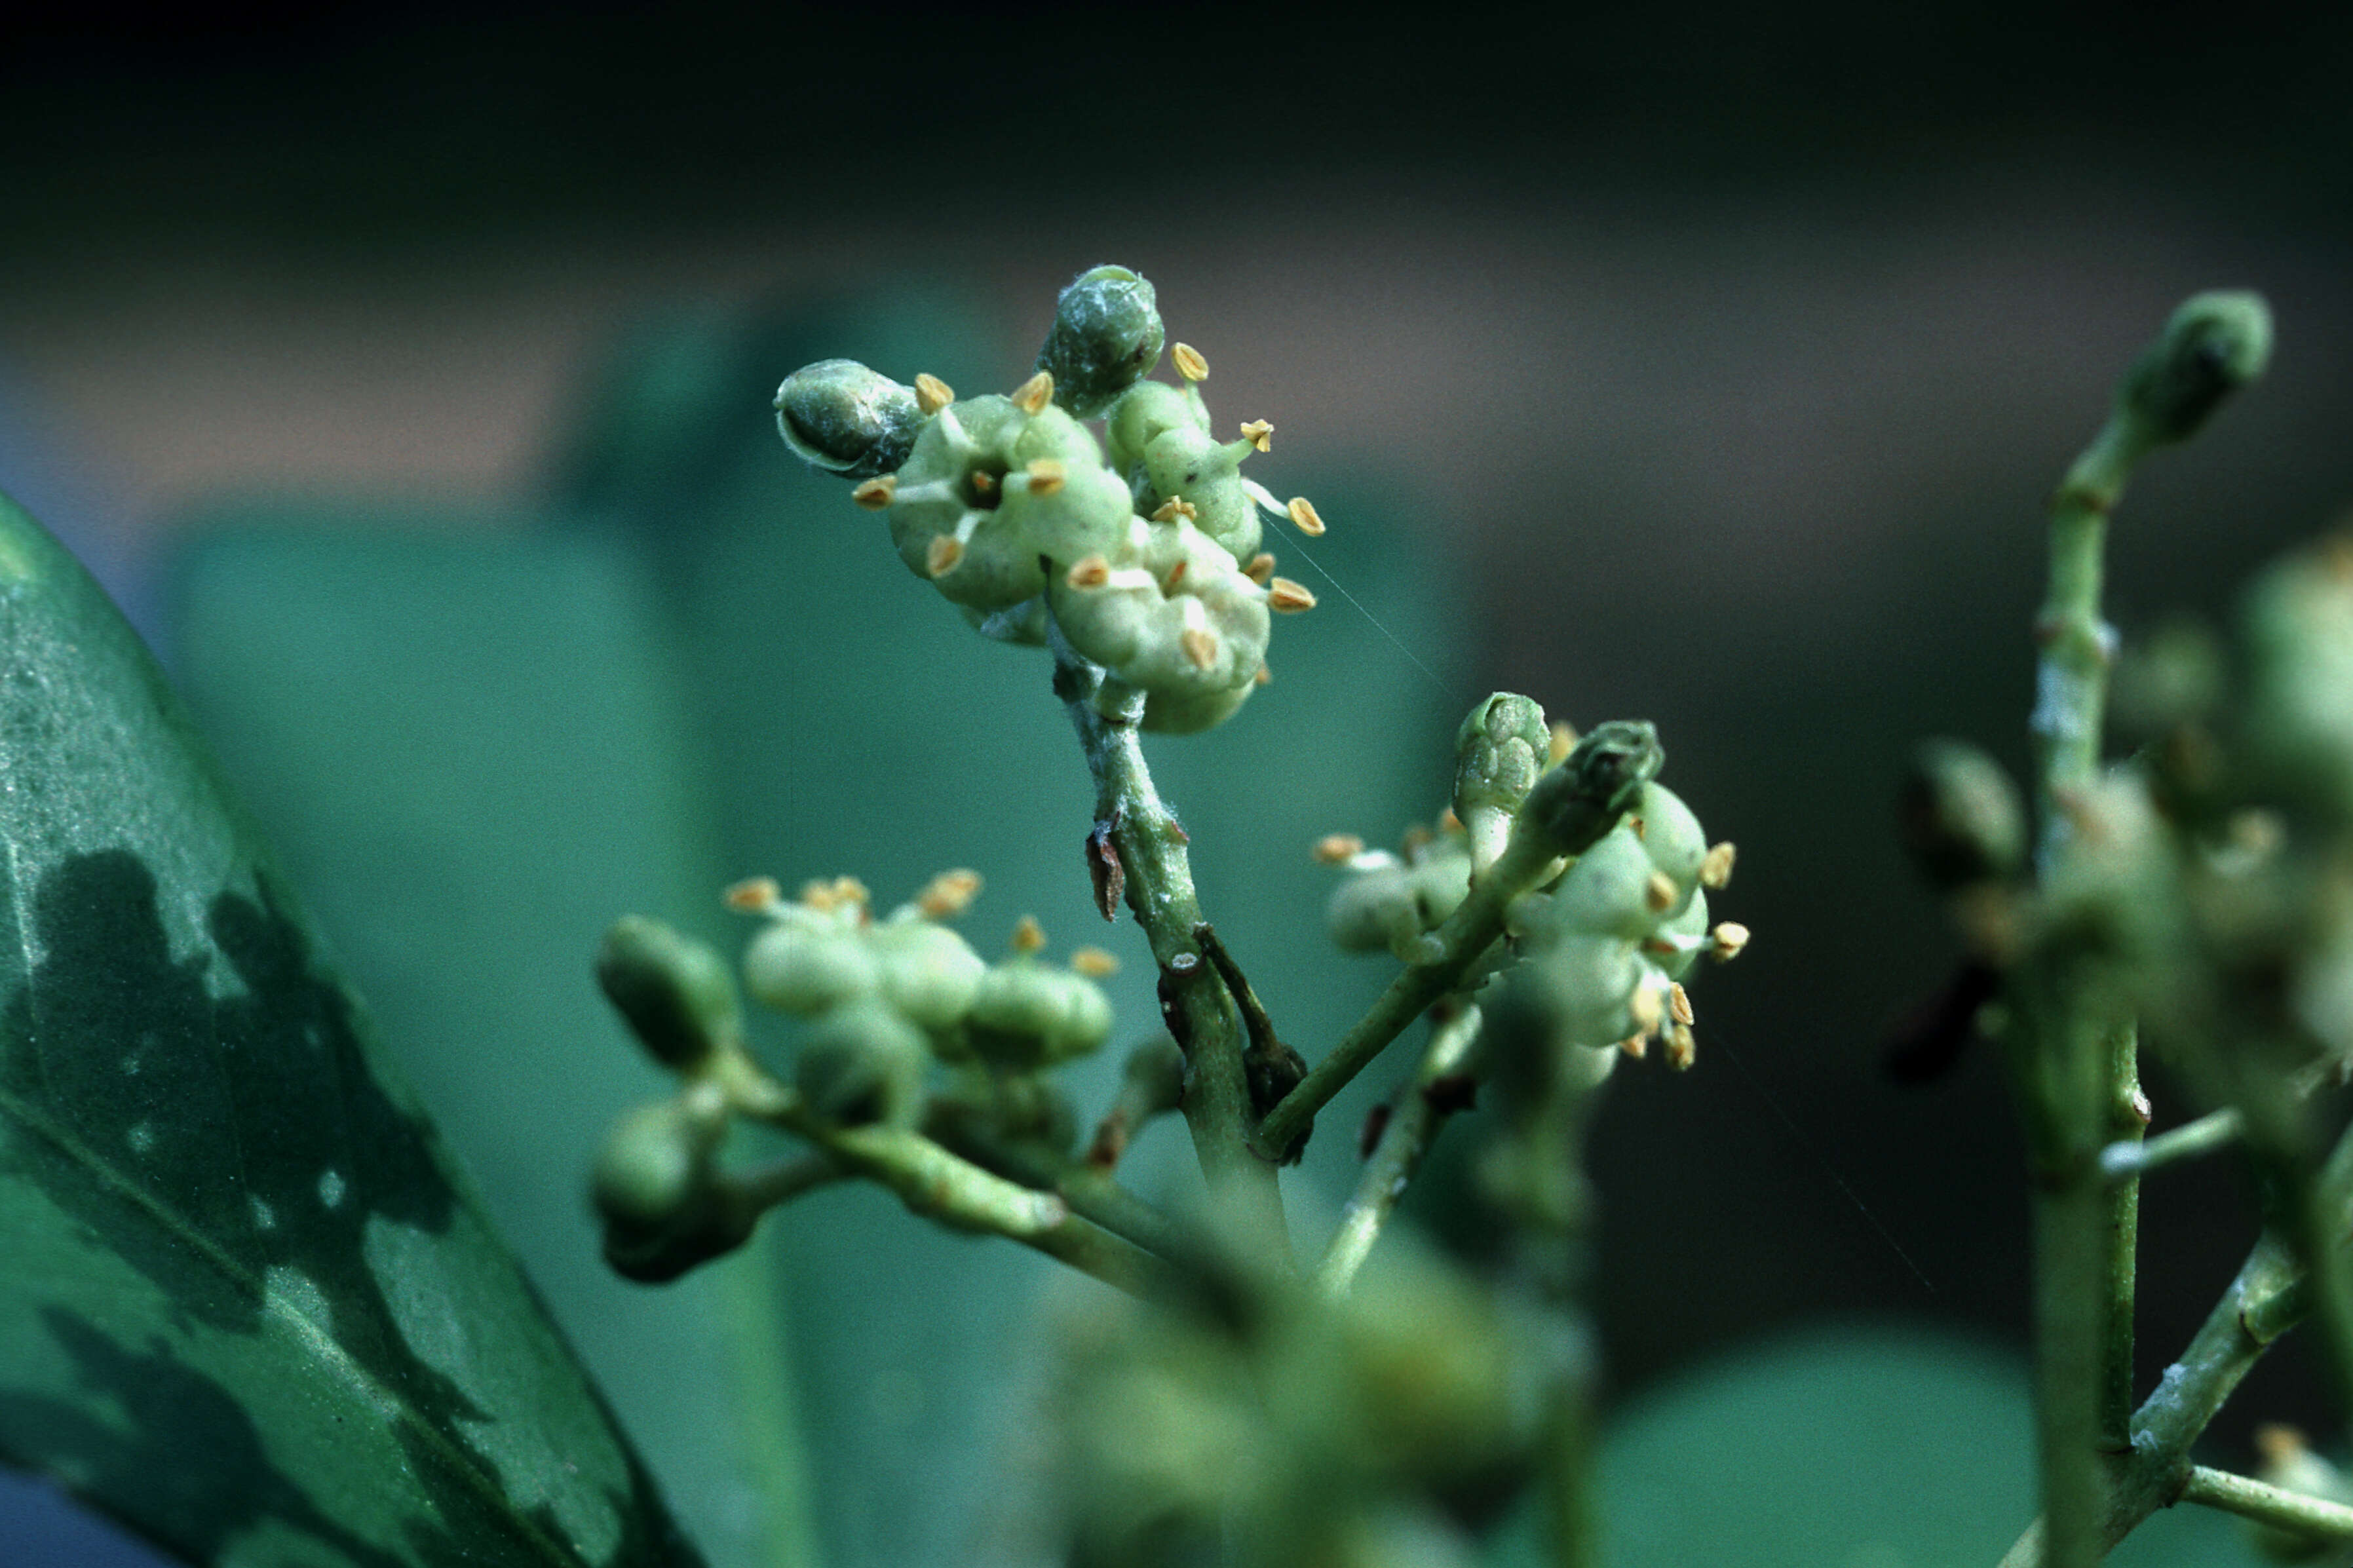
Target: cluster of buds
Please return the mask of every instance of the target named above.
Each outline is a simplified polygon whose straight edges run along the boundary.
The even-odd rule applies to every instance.
[[[715,951],[658,922],[629,916],[608,931],[597,964],[605,994],[648,1051],[681,1079],[674,1097],[632,1113],[613,1130],[597,1164],[593,1194],[605,1223],[607,1258],[628,1277],[660,1281],[742,1244],[776,1193],[723,1169],[717,1158],[732,1113],[783,1095],[827,1127],[912,1129],[946,1119],[970,1132],[1065,1156],[1077,1131],[1067,1097],[1044,1074],[1101,1047],[1112,1030],[1112,1009],[1096,980],[1116,967],[1109,954],[1082,947],[1064,966],[1043,959],[1044,933],[1025,916],[1001,961],[985,962],[946,921],[965,910],[980,887],[974,872],[948,871],[882,919],[871,915],[869,891],[853,878],[807,883],[793,900],[764,878],[728,889],[729,906],[763,921],[742,962],[743,985],[755,1000],[803,1021],[786,1092],[754,1064],[745,1046],[735,980]]]
[[[1687,805],[1648,775],[1657,767],[1654,754],[1611,824],[1594,824],[1580,852],[1543,861],[1524,889],[1514,889],[1506,917],[1509,947],[1487,956],[1490,965],[1521,958],[1514,986],[1545,1017],[1558,1047],[1617,1048],[1639,1058],[1661,1039],[1671,1066],[1686,1068],[1694,1060],[1693,1015],[1682,984],[1701,954],[1728,960],[1748,941],[1745,927],[1711,921],[1707,894],[1728,884],[1736,854],[1729,841],[1710,845]],[[1549,777],[1565,784],[1577,739],[1566,725],[1547,725],[1541,709],[1526,697],[1499,692],[1474,708],[1459,732],[1455,799],[1436,827],[1410,827],[1398,851],[1369,850],[1354,836],[1333,835],[1317,845],[1316,857],[1351,873],[1332,895],[1326,916],[1332,937],[1344,950],[1388,949],[1406,963],[1437,963],[1444,954],[1443,930],[1481,877],[1497,874],[1516,832],[1545,838],[1559,826],[1533,820],[1556,791],[1542,787]],[[1621,730],[1629,745],[1656,753],[1647,725],[1602,725],[1592,739],[1606,742]]]
[[[1077,1568],[1153,1568],[1218,1560],[1257,1568],[1311,1563],[1343,1568],[1465,1568],[1481,1560],[1477,1534],[1525,1474],[1534,1436],[1520,1344],[1492,1298],[1456,1274],[1409,1254],[1338,1300],[1314,1300],[1296,1281],[1236,1269],[1215,1290],[1222,1310],[1128,1314],[1083,1336],[1065,1385],[1062,1468],[1073,1537],[1068,1561]]]
[[[1945,741],[1922,749],[1907,795],[1906,836],[1917,866],[1952,896],[1973,960],[1999,973],[2038,953],[2075,956],[2101,965],[2159,1041],[2187,1054],[2192,1079],[2219,1093],[2251,1071],[2307,1085],[2353,1066],[2353,540],[2334,539],[2277,563],[2254,582],[2242,606],[2236,668],[2220,637],[2178,630],[2128,654],[2118,672],[2118,720],[2142,744],[2136,761],[2052,800],[2057,820],[2033,877],[2023,855],[2018,793],[1996,763],[1967,745]]]
[[[1222,721],[1265,679],[1271,614],[1306,611],[1316,601],[1303,585],[1273,574],[1274,557],[1261,551],[1262,510],[1315,535],[1324,524],[1303,497],[1283,502],[1240,471],[1245,458],[1270,448],[1272,426],[1254,419],[1220,442],[1199,388],[1209,370],[1200,353],[1181,342],[1170,351],[1181,385],[1145,379],[1159,362],[1165,336],[1152,285],[1125,268],[1104,266],[1085,273],[1064,290],[1035,374],[1013,393],[960,400],[946,384],[926,374],[907,387],[855,361],[832,359],[804,367],[784,381],[775,401],[784,441],[812,467],[859,481],[851,494],[860,506],[885,513],[899,556],[989,637],[1042,646],[1055,624],[1073,651],[1109,672],[1096,700],[1115,715],[1142,695],[1144,728],[1192,732]],[[1102,419],[1102,440],[1082,421]]]

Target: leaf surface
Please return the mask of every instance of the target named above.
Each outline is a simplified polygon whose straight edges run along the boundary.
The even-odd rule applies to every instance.
[[[14,504],[0,500],[0,1459],[45,1472],[186,1559],[207,1563],[635,1568],[697,1562],[413,1100],[379,1071],[369,1018],[317,952],[311,933],[143,647],[72,559]]]

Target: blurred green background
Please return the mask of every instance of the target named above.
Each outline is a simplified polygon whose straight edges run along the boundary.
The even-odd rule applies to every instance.
[[[1023,5],[732,12],[623,5],[238,9],[178,24],[99,6],[7,24],[0,62],[0,482],[69,538],[156,641],[534,1275],[722,1563],[797,1554],[815,1536],[839,1563],[1021,1558],[1038,1388],[1065,1283],[1030,1257],[930,1235],[872,1194],[827,1192],[779,1218],[770,1255],[651,1295],[603,1276],[576,1182],[604,1122],[652,1085],[586,981],[596,931],[629,908],[729,934],[711,891],[734,876],[857,873],[890,900],[952,863],[990,879],[966,929],[987,952],[1020,912],[1128,958],[1116,999],[1136,1031],[1153,1016],[1132,929],[1097,930],[1077,871],[1088,788],[1037,658],[980,644],[891,560],[878,527],[787,462],[764,405],[786,370],[837,353],[981,392],[1019,381],[1069,274],[1115,258],[1154,279],[1172,332],[1208,353],[1219,417],[1275,422],[1268,482],[1317,498],[1333,532],[1277,548],[1324,606],[1277,633],[1274,686],[1222,731],[1156,746],[1154,765],[1194,833],[1205,900],[1285,1027],[1313,1056],[1384,977],[1327,951],[1308,842],[1338,828],[1381,841],[1442,804],[1444,742],[1471,700],[1510,686],[1577,722],[1639,714],[1661,724],[1673,784],[1743,854],[1725,910],[1758,933],[1750,955],[1699,990],[1701,1069],[1620,1075],[1593,1150],[1604,1199],[1599,1305],[1623,1448],[1678,1408],[1838,1441],[1832,1410],[1769,1405],[1773,1370],[1833,1352],[1916,1396],[1923,1428],[1999,1426],[2006,1481],[1922,1460],[1889,1489],[1987,1500],[1989,1540],[2020,1520],[2025,1209],[2015,1141],[1990,1052],[1928,1087],[1897,1089],[1878,1063],[1889,1020],[1942,978],[1951,948],[1887,831],[1890,784],[1915,737],[1955,731],[2021,761],[2043,494],[2097,419],[2113,374],[2185,292],[2242,284],[2271,296],[2282,345],[2267,383],[2137,483],[2116,530],[2111,609],[2129,640],[2177,608],[2218,612],[2253,563],[2335,521],[2353,493],[2353,132],[2342,115],[2353,16],[2299,7],[1456,9],[1428,22]],[[2142,1373],[2149,1384],[2212,1301],[2252,1236],[2249,1203],[2222,1163],[2152,1178],[2144,1206]],[[2242,1465],[2255,1419],[2329,1420],[2293,1342],[2258,1371],[2212,1436],[2216,1460]],[[1378,1073],[1326,1117],[1297,1205],[1303,1238],[1333,1213]],[[1864,1525],[1726,1561],[1945,1562]],[[1189,1159],[1166,1131],[1139,1150],[1137,1180],[1184,1191]],[[1641,1557],[1643,1492],[1629,1481],[1625,1562]],[[2189,1111],[2155,1079],[2160,1127]]]

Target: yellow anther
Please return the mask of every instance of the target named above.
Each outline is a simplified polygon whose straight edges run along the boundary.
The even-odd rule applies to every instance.
[[[1326,526],[1313,504],[1305,497],[1294,497],[1287,503],[1286,511],[1293,523],[1303,533],[1311,537],[1323,535],[1326,531]]]
[[[1063,463],[1056,459],[1039,458],[1028,463],[1026,470],[1029,478],[1029,492],[1034,497],[1051,496],[1062,489],[1066,482],[1066,470]]]
[[[964,911],[979,893],[983,885],[981,877],[971,869],[958,868],[943,872],[934,878],[918,894],[914,903],[925,916],[935,920],[950,918]]]
[[[851,498],[858,506],[870,510],[882,510],[890,505],[894,496],[897,482],[895,475],[884,475],[863,481],[851,491]]]
[[[955,395],[952,387],[935,376],[924,372],[916,377],[915,389],[919,409],[926,416],[934,415],[954,402]]]
[[[1010,946],[1015,952],[1026,955],[1034,953],[1043,949],[1047,940],[1041,926],[1034,916],[1024,914],[1018,921],[1010,940]]]
[[[1271,437],[1273,427],[1271,423],[1263,420],[1253,420],[1242,424],[1240,428],[1240,437],[1249,441],[1257,451],[1263,453],[1271,450]]]
[[[1151,515],[1151,521],[1167,522],[1181,519],[1190,522],[1198,518],[1198,510],[1193,504],[1179,498],[1173,497],[1165,501]]]
[[[854,904],[861,906],[871,904],[871,896],[866,886],[853,876],[838,876],[831,884],[831,891],[837,904]]]
[[[1574,727],[1562,721],[1555,721],[1550,724],[1547,754],[1547,765],[1556,765],[1564,760],[1575,747],[1578,737]]]
[[[1208,378],[1209,371],[1207,360],[1195,349],[1185,342],[1176,342],[1171,350],[1172,363],[1187,382],[1198,383]]]
[[[1253,676],[1254,684],[1263,686],[1271,684],[1273,678],[1269,666],[1262,662]]]
[[[965,556],[965,545],[952,535],[943,534],[934,537],[927,548],[926,565],[928,576],[935,579],[951,573]]]
[[[1639,841],[1647,842],[1647,821],[1638,815],[1630,815],[1626,819],[1627,826]]]
[[[756,877],[735,882],[723,890],[723,898],[726,907],[738,911],[751,913],[767,912],[776,908],[782,902],[780,887],[773,878]]]
[[[1671,1016],[1678,1025],[1687,1026],[1695,1024],[1695,1016],[1686,992],[1680,983],[1670,984],[1669,996],[1669,1008]]]
[[[1699,876],[1702,885],[1711,890],[1718,890],[1727,886],[1732,877],[1736,857],[1736,847],[1730,840],[1720,842],[1710,848],[1703,861]]]
[[[1266,586],[1271,580],[1276,559],[1271,553],[1261,552],[1252,557],[1243,569],[1245,575],[1261,586]]]
[[[1437,826],[1440,834],[1460,835],[1466,831],[1464,825],[1452,807],[1449,805],[1441,814]]]
[[[1092,979],[1106,978],[1117,973],[1121,963],[1114,955],[1098,947],[1082,946],[1071,952],[1069,962],[1071,968],[1082,976]]]
[[[1695,1062],[1696,1044],[1693,1030],[1684,1024],[1675,1024],[1667,1036],[1665,1059],[1669,1068],[1678,1072],[1689,1069]]]
[[[1039,370],[1011,395],[1010,401],[1024,413],[1032,416],[1039,414],[1051,401],[1054,389],[1053,378],[1050,373]]]
[[[1637,1033],[1619,1042],[1617,1048],[1629,1058],[1637,1060],[1643,1059],[1648,1053],[1649,1035]]]
[[[976,469],[971,473],[969,482],[975,493],[984,496],[993,493],[997,489],[998,481],[997,476],[986,469]]]
[[[1186,575],[1188,563],[1180,558],[1161,581],[1161,586],[1164,595],[1174,593]]]
[[[1112,568],[1101,554],[1091,554],[1081,559],[1071,566],[1066,575],[1067,585],[1075,590],[1089,590],[1101,587],[1107,583]]]
[[[1664,912],[1673,905],[1678,896],[1678,890],[1674,880],[1663,872],[1654,870],[1646,880],[1644,887],[1644,902],[1652,912]]]
[[[1365,844],[1361,837],[1353,834],[1335,833],[1319,839],[1311,851],[1317,861],[1329,865],[1345,864],[1365,851]]]
[[[1712,932],[1714,944],[1713,956],[1721,961],[1727,961],[1736,956],[1749,942],[1751,933],[1746,926],[1735,922],[1725,921],[1718,924]]]
[[[1269,607],[1276,612],[1289,614],[1302,613],[1314,607],[1317,602],[1315,596],[1302,584],[1285,578],[1274,577],[1268,585],[1270,590]]]
[[[1214,634],[1203,628],[1192,627],[1185,630],[1180,638],[1180,646],[1189,660],[1198,668],[1206,670],[1213,668],[1218,659],[1219,643]]]
[[[807,908],[822,912],[828,912],[836,907],[838,900],[832,884],[821,879],[813,879],[804,882],[797,895],[797,902]]]
[[[1656,1034],[1664,1019],[1663,1006],[1660,993],[1648,984],[1637,985],[1629,999],[1628,1011],[1640,1032],[1645,1035]]]

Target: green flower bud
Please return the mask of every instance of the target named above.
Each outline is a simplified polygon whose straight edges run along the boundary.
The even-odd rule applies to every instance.
[[[1206,437],[1209,429],[1209,416],[1197,392],[1178,389],[1159,382],[1140,381],[1119,397],[1105,421],[1105,447],[1112,469],[1124,479],[1144,464],[1146,450],[1154,440],[1172,429],[1191,428]]]
[[[1448,920],[1467,896],[1472,874],[1471,859],[1463,840],[1449,837],[1427,845],[1411,862],[1379,866],[1355,873],[1335,889],[1326,909],[1327,927],[1335,943],[1345,952],[1388,950],[1403,962],[1413,963],[1430,956],[1421,952],[1421,937]]]
[[[1980,749],[1958,741],[1931,740],[1916,749],[1899,797],[1899,823],[1905,847],[1918,870],[1934,886],[1945,891],[2015,876],[2024,859],[2026,828],[2018,792],[2002,767]]]
[[[1153,285],[1128,268],[1106,265],[1089,269],[1060,292],[1055,319],[1036,365],[1054,377],[1056,402],[1082,419],[1100,416],[1115,397],[1155,367],[1166,340]]]
[[[966,1021],[966,1039],[978,1055],[997,1067],[1023,1071],[1060,1063],[1094,1051],[1107,1039],[1113,1020],[1110,1005],[1098,985],[1079,974],[1023,956],[991,965],[982,981]]]
[[[1704,889],[1695,889],[1683,910],[1662,921],[1653,934],[1650,956],[1669,980],[1681,982],[1687,976],[1703,953],[1711,950],[1709,905]],[[1662,945],[1671,950],[1663,952],[1655,951]]]
[[[1527,922],[1527,940],[1542,945],[1571,933],[1637,941],[1651,936],[1672,906],[1658,901],[1651,880],[1657,869],[1630,820],[1621,823],[1588,849],[1564,875],[1541,916]]]
[[[1629,821],[1640,825],[1637,835],[1653,867],[1675,884],[1678,897],[1671,909],[1679,910],[1697,887],[1710,847],[1699,821],[1679,795],[1653,781],[1645,784],[1629,809]]]
[[[1231,553],[1180,519],[1161,524],[1133,521],[1114,551],[1084,558],[1049,586],[1052,613],[1075,650],[1107,669],[1122,687],[1172,700],[1155,713],[1147,703],[1145,727],[1176,731],[1222,717],[1245,700],[1263,662],[1271,627],[1267,590],[1240,573]],[[1109,682],[1102,700],[1115,704],[1126,692]]]
[[[1559,766],[1543,774],[1530,791],[1518,814],[1514,832],[1535,834],[1538,844],[1553,855],[1578,855],[1612,828],[1635,798],[1640,787],[1656,775],[1663,765],[1663,752],[1652,726],[1646,721],[1606,721],[1584,736]]]
[[[1457,776],[1453,799],[1456,815],[1467,822],[1473,811],[1483,806],[1515,812],[1543,768],[1550,742],[1543,709],[1532,700],[1515,693],[1496,692],[1476,706],[1465,719],[1457,736]]]
[[[1634,940],[1569,931],[1513,972],[1513,989],[1546,1024],[1556,1052],[1613,1045],[1656,1026],[1656,1016],[1638,1018],[1633,1006],[1636,992],[1646,985],[1663,990],[1663,977],[1644,958]]]
[[[956,931],[925,920],[899,920],[873,926],[865,933],[868,948],[878,963],[881,997],[915,1026],[934,1034],[953,1029],[969,1011],[987,966]]]
[[[1092,435],[1063,410],[1050,404],[1032,414],[1005,396],[990,395],[957,402],[931,419],[896,477],[888,508],[892,537],[903,563],[952,602],[986,616],[1017,610],[1043,592],[1047,579],[1039,556],[1060,560],[1116,548],[1131,518],[1123,486],[1104,468]]]
[[[739,1031],[740,1018],[736,990],[725,961],[712,949],[658,921],[630,915],[617,922],[605,935],[595,966],[601,989],[642,1044],[662,1064],[681,1070],[695,1068]]]
[[[798,369],[781,384],[775,398],[779,430],[786,445],[809,466],[847,479],[863,479],[895,471],[906,460],[923,422],[913,391],[855,361],[833,358]]]
[[[877,1123],[902,1128],[914,1126],[923,1112],[924,1074],[931,1054],[921,1032],[888,1005],[873,997],[846,1001],[820,1016],[801,1042],[795,1060],[795,1083],[817,1114],[842,1127]]]
[[[1151,733],[1189,734],[1209,730],[1232,716],[1255,690],[1255,684],[1248,682],[1229,689],[1192,692],[1164,690],[1148,691],[1139,728]]]
[[[989,1107],[989,1122],[997,1136],[1008,1142],[1040,1148],[1058,1153],[1068,1153],[1076,1140],[1079,1123],[1075,1106],[1069,1093],[1059,1084],[1032,1071],[999,1074]]]
[[[1183,1052],[1172,1037],[1163,1035],[1133,1049],[1124,1064],[1119,1102],[1135,1121],[1180,1108],[1184,1097],[1187,1066]]]
[[[613,1127],[599,1152],[593,1171],[592,1193],[597,1211],[610,1230],[639,1237],[666,1230],[690,1215],[711,1179],[714,1151],[724,1130],[724,1116],[685,1098],[675,1098],[636,1108]]]
[[[2244,721],[2251,752],[2266,786],[2337,822],[2353,818],[2353,546],[2334,541],[2276,563],[2260,576],[2247,596],[2242,620],[2248,675]]]
[[[1247,439],[1220,444],[1205,431],[1188,424],[1166,431],[1151,440],[1145,452],[1145,472],[1154,500],[1147,511],[1156,511],[1160,501],[1180,499],[1194,509],[1193,525],[1240,561],[1256,553],[1263,536],[1257,504],[1243,487],[1239,464],[1254,449]]]
[[[809,1016],[849,1000],[875,994],[881,984],[881,966],[858,931],[823,917],[790,910],[754,938],[744,958],[744,984],[755,1000],[793,1016]]]
[[[2211,291],[2193,296],[2176,310],[2161,335],[2129,369],[2117,389],[2118,406],[2147,446],[2179,442],[2195,434],[2228,395],[2261,375],[2271,353],[2272,325],[2268,306],[2260,295],[2246,291]]]

